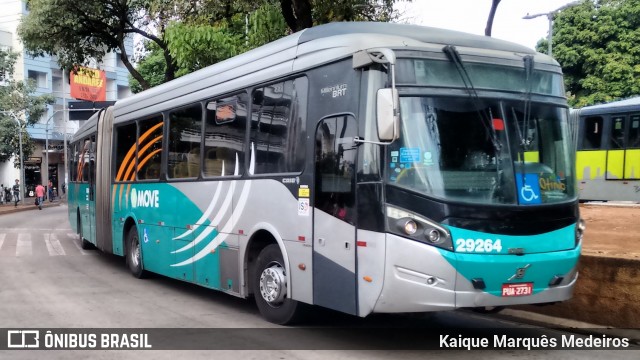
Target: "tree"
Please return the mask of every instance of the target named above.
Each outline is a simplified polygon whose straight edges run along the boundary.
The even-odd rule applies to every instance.
[[[190,18],[189,22],[183,21],[170,23],[166,28],[165,35],[169,50],[176,63],[176,76],[180,76],[224,60],[287,35],[288,29],[278,6],[270,2],[265,2],[248,14],[229,9],[213,18],[220,19],[211,24],[212,19],[204,18]],[[163,73],[165,64],[160,50],[154,43],[148,42],[145,45],[145,54],[140,60],[137,69],[143,77],[147,79],[151,88],[164,82],[163,78],[158,75]],[[143,90],[138,81],[130,77],[130,84],[132,91],[136,93]]]
[[[163,51],[153,42],[148,42],[144,44],[144,46],[146,53],[140,58],[136,69],[147,82],[147,84],[150,88],[161,84],[165,82],[166,62],[163,55]],[[129,80],[130,89],[134,94],[145,90],[139,82],[130,75]]]
[[[291,33],[317,24],[332,21],[373,20],[387,21],[394,17],[393,3],[412,0],[346,0],[339,2],[328,0],[94,0],[79,1],[71,0],[28,0],[30,11],[22,20],[17,32],[30,56],[55,55],[61,68],[74,69],[79,65],[90,66],[92,61],[100,62],[107,52],[116,51],[139,89],[148,89],[154,80],[146,77],[132,65],[132,54],[127,53],[126,43],[135,35],[142,37],[146,45],[143,57],[150,56],[154,63],[153,70],[163,69],[163,82],[171,80],[177,76],[214,63],[263,43],[263,39],[274,40],[274,36],[283,36],[287,33],[281,25],[286,23]],[[252,20],[251,25],[260,24],[262,29],[268,29],[267,33],[256,33],[252,34],[243,21],[249,13],[264,20]],[[265,17],[275,20],[274,26],[270,26]],[[281,14],[274,17],[276,6],[280,9]],[[165,63],[159,67],[161,58]]]
[[[412,1],[410,0],[344,0],[340,1],[330,0],[279,0],[284,18],[291,31],[296,32],[312,26],[337,21],[382,21],[387,22],[397,18],[398,14],[393,8],[394,4],[401,1]]]
[[[166,37],[171,53],[176,60],[179,75],[183,75],[227,59],[280,38],[287,34],[287,27],[278,7],[269,2],[265,2],[249,14],[237,13],[228,18],[220,20],[213,24],[197,24],[182,22],[174,22],[167,28]]]
[[[553,26],[553,48],[554,56],[563,68],[566,88],[569,94],[570,104],[577,107],[616,100],[640,94],[640,41],[640,0],[584,0],[582,4],[565,10],[557,14]],[[544,52],[547,45],[546,40],[541,40],[536,47],[539,51]]]
[[[330,0],[227,0],[223,1],[203,1],[196,14],[183,8],[179,19],[166,23],[164,37],[168,50],[175,62],[175,75],[179,76],[219,62],[236,55],[278,39],[290,33],[315,25],[335,21],[389,21],[399,16],[393,9],[394,2],[411,0],[345,0],[341,2]],[[140,60],[138,70],[151,87],[158,84],[158,72],[164,68],[160,61],[160,49],[150,42],[146,42],[144,55]],[[135,78],[130,81],[132,91],[137,92],[144,89]]]
[[[143,88],[148,88],[149,84],[134,67],[130,60],[125,44],[135,34],[155,43],[161,50],[166,64],[164,76],[165,81],[175,78],[175,63],[162,36],[167,22],[183,13],[192,13],[196,11],[192,1],[151,0],[88,0],[84,1],[68,0],[29,0],[30,13],[23,18],[18,29],[18,33],[28,53],[33,56],[49,55],[56,56],[61,68],[71,69],[79,65],[88,65],[91,60],[101,61],[106,52],[118,51],[120,58],[129,72],[140,84]],[[154,23],[152,31],[148,25]]]
[[[18,54],[0,49],[0,79],[2,83],[0,87],[0,162],[5,162],[20,151],[19,142],[19,130],[22,134],[24,160],[30,157],[35,148],[25,127],[35,124],[45,114],[48,105],[53,103],[53,98],[49,95],[34,96],[36,88],[32,82],[17,81],[13,80],[14,67]],[[19,125],[11,114],[15,115],[19,119],[27,119]],[[20,160],[15,162],[16,167],[20,167]]]

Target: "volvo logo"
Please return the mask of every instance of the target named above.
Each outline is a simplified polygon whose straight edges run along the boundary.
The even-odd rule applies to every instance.
[[[507,280],[510,281],[514,279],[520,279],[524,278],[526,271],[531,265],[532,264],[528,264],[523,267],[516,269],[515,273]]]

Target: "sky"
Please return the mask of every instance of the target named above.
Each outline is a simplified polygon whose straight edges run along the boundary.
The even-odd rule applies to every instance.
[[[483,36],[492,0],[414,0],[409,4],[399,3],[398,10],[404,11],[403,18],[408,23],[456,30]],[[549,22],[546,15],[541,16],[534,19],[522,19],[526,14],[546,14],[574,1],[568,0],[502,0],[497,9],[492,28],[492,37],[510,41],[532,48],[534,48],[539,39],[548,37]]]

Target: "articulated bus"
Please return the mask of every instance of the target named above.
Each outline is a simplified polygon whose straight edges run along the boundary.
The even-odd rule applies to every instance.
[[[571,121],[575,123],[577,152],[576,158],[577,174],[579,196],[581,200],[612,201],[629,201],[640,202],[640,96],[629,99],[585,107],[580,109],[572,110]]]
[[[583,226],[580,220],[562,70],[552,58],[515,44],[491,38],[419,26],[381,23],[333,23],[308,29],[117,102],[93,116],[76,133],[70,146],[69,220],[84,245],[124,257],[133,276],[141,277],[148,271],[245,298],[254,297],[261,314],[272,323],[287,324],[298,320],[315,305],[362,317],[372,313],[426,312],[464,308],[492,311],[508,305],[557,302],[569,299],[576,281]]]

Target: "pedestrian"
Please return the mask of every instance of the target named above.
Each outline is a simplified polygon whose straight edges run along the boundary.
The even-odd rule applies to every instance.
[[[11,189],[8,185],[7,187],[4,187],[4,199],[7,204],[9,204],[11,201]]]
[[[13,198],[15,207],[17,207],[17,203],[19,202],[21,194],[20,193],[20,188],[19,179],[16,179],[15,181],[15,185],[12,187],[13,191]]]
[[[54,201],[53,200],[53,185],[51,180],[49,180],[48,185],[48,197],[50,202]]]
[[[42,210],[42,204],[44,201],[45,189],[43,185],[42,184],[38,184],[35,189],[35,192],[37,200],[37,204],[40,210]]]

